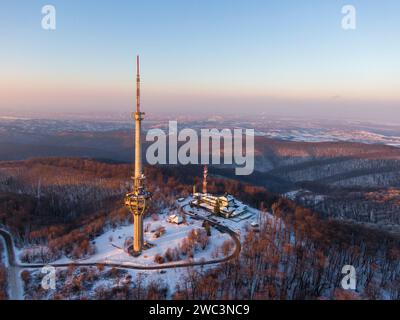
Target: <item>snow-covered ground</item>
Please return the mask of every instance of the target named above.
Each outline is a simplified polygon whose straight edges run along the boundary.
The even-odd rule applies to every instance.
[[[316,129],[304,128],[288,129],[283,129],[267,130],[264,132],[259,132],[259,135],[265,136],[274,139],[278,139],[301,142],[328,142],[332,141],[336,142],[340,141],[353,142],[357,142],[369,144],[383,144],[393,146],[400,147],[400,136],[396,135],[387,135],[378,133],[371,130],[370,131],[366,130],[325,129],[321,128]]]
[[[167,222],[168,214],[166,210],[162,214],[158,215],[158,220],[155,221],[150,217],[144,219],[144,236],[145,240],[154,246],[144,251],[139,257],[132,257],[123,250],[125,240],[133,235],[133,224],[116,228],[106,232],[94,240],[96,249],[96,253],[90,257],[84,260],[80,260],[80,262],[91,263],[117,263],[138,266],[143,266],[158,265],[154,260],[157,254],[163,256],[168,249],[180,248],[179,247],[183,239],[187,237],[189,232],[194,229],[204,229],[202,226],[202,221],[193,219],[187,216],[187,223],[178,225]],[[193,261],[208,260],[212,258],[224,258],[216,255],[216,251],[225,241],[229,241],[231,238],[228,234],[220,232],[213,227],[207,247],[203,250],[200,249],[194,253]],[[155,235],[155,231],[160,227],[165,227],[165,233],[158,238]],[[52,264],[73,262],[65,257],[52,263]],[[187,262],[188,260],[183,259],[178,262]],[[169,264],[169,262],[165,262],[163,265]]]
[[[72,262],[93,263],[92,267],[82,267],[76,266],[73,275],[78,278],[81,272],[89,272],[81,270],[91,270],[97,275],[95,280],[89,282],[86,287],[81,293],[68,297],[78,299],[80,295],[95,299],[98,290],[114,288],[123,285],[129,275],[133,281],[132,286],[140,278],[144,286],[154,282],[161,281],[168,289],[167,298],[171,298],[177,286],[182,282],[189,269],[199,270],[206,270],[213,267],[212,265],[177,268],[157,270],[123,269],[118,277],[108,275],[112,267],[105,265],[103,271],[98,268],[104,263],[110,263],[137,267],[160,266],[155,260],[156,255],[164,256],[167,249],[179,249],[183,241],[187,238],[190,231],[195,229],[204,230],[203,223],[205,219],[229,228],[237,234],[239,239],[244,240],[244,236],[249,229],[255,227],[262,217],[272,221],[274,219],[269,213],[261,215],[260,211],[249,207],[247,212],[232,219],[226,219],[212,214],[204,209],[190,208],[189,203],[193,198],[189,197],[184,199],[179,199],[177,204],[193,217],[186,215],[186,222],[178,225],[167,221],[170,214],[180,214],[178,210],[172,210],[166,209],[155,218],[149,217],[144,219],[145,240],[154,246],[144,251],[139,257],[132,257],[123,250],[125,240],[131,237],[133,233],[133,225],[122,226],[109,230],[93,240],[96,250],[95,254],[83,260],[73,261],[66,257],[50,263],[50,265],[64,264]],[[226,241],[233,241],[229,233],[214,226],[211,231],[207,246],[203,249],[199,247],[195,250],[193,258],[182,255],[181,260],[170,262],[165,261],[162,265],[185,263],[189,261],[196,262],[220,259],[224,258],[222,246]],[[70,268],[64,267],[57,267],[57,290],[41,291],[37,298],[44,299],[52,299],[58,290],[69,286],[68,282],[73,280],[70,275],[65,278],[65,273]],[[40,286],[41,269],[31,269],[27,266],[23,269],[31,271],[32,281],[26,292],[28,299],[35,297],[35,286]],[[160,227],[165,228],[165,233],[158,237],[154,235]],[[22,250],[16,249],[16,256],[20,254]],[[234,252],[236,246],[232,246],[230,254]],[[60,276],[64,271],[64,277]]]
[[[296,190],[285,193],[283,196],[291,200],[295,201],[300,198],[301,199],[308,202],[313,203],[316,205],[320,203],[325,200],[328,196],[312,193],[314,192],[304,189],[298,189],[300,190]]]

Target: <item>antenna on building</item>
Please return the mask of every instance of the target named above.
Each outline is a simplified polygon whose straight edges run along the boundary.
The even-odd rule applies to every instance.
[[[208,169],[207,165],[204,166],[203,175],[203,186],[202,190],[203,194],[207,194],[207,181],[208,173]]]

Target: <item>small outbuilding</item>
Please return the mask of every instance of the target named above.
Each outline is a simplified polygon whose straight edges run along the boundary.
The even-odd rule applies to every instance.
[[[174,215],[170,215],[167,219],[167,222],[170,223],[179,225],[183,223],[183,219],[182,216],[176,214],[172,214]]]

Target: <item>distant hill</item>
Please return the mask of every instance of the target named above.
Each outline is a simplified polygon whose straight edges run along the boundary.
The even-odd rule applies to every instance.
[[[366,195],[370,193],[385,194],[400,188],[400,148],[379,144],[368,144],[352,142],[304,142],[270,139],[264,136],[256,136],[255,141],[255,172],[249,176],[235,176],[231,166],[211,166],[210,173],[215,176],[233,179],[263,187],[274,193],[283,194],[294,191],[299,191],[293,199],[308,206],[325,216],[376,224],[381,224],[386,228],[400,224],[398,201],[386,202],[384,206],[376,202],[374,198]],[[16,132],[3,132],[0,136],[0,160],[23,160],[34,157],[82,157],[98,159],[112,163],[131,163],[134,155],[133,144],[133,132],[129,130],[91,131],[41,131],[34,134],[27,129]],[[324,201],[314,201],[315,197]]]

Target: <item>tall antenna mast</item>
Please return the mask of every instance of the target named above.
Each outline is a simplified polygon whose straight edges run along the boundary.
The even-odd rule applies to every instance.
[[[140,59],[138,54],[136,61],[137,74],[136,77],[136,112],[140,112]]]
[[[141,121],[142,123],[144,113],[140,112],[140,59],[137,55],[136,64],[137,69],[136,82],[136,112],[132,115],[135,120],[135,172],[134,179],[135,189],[139,189],[142,188],[142,163],[141,140]]]

